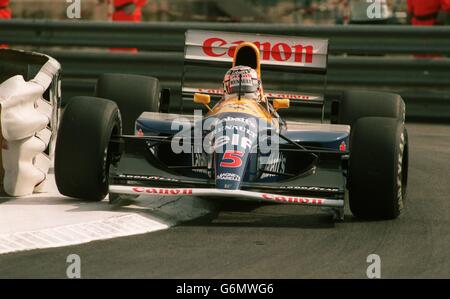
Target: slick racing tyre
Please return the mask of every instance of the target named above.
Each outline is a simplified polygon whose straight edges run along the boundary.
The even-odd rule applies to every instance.
[[[160,93],[161,91],[159,81],[157,78],[145,76],[125,74],[102,74],[97,81],[96,90],[96,96],[114,101],[118,106],[122,116],[123,134],[129,135],[134,134],[135,126],[135,122],[142,112],[146,111],[151,112],[160,112]]]
[[[63,195],[91,201],[103,200],[108,192],[108,175],[110,163],[114,153],[110,148],[110,136],[121,134],[121,126],[120,113],[116,104],[109,100],[91,97],[74,97],[68,104],[63,115],[58,133],[55,152],[55,178],[58,189]]]
[[[399,216],[405,202],[408,172],[408,137],[404,123],[394,118],[374,117],[366,117],[357,120],[351,135],[350,146],[350,156],[348,174],[348,183],[350,208],[354,216],[365,219],[393,219]]]
[[[400,95],[391,93],[381,92],[361,91],[352,90],[348,91],[345,91],[342,99],[338,103],[338,109],[336,117],[335,115],[336,120],[332,121],[334,123],[352,125],[361,117],[385,117],[394,118],[404,122],[405,118],[405,105],[403,100]]]

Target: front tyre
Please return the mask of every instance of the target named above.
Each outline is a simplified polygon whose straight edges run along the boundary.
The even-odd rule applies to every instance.
[[[350,143],[350,156],[348,178],[349,200],[351,212],[358,218],[371,219],[393,219],[398,217],[405,204],[408,170],[408,137],[404,123],[395,118],[377,117],[363,117],[356,121],[352,131]]]
[[[99,201],[105,198],[108,191],[108,174],[112,153],[108,150],[111,136],[121,134],[121,122],[119,110],[116,104],[109,100],[92,97],[73,97],[65,109],[58,133],[55,152],[55,180],[60,193],[67,196],[92,201]]]

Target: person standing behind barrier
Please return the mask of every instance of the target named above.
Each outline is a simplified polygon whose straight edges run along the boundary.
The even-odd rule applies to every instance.
[[[442,17],[444,20],[444,25],[449,25],[450,23],[450,0],[442,0],[442,11],[446,13],[442,15]]]
[[[408,23],[414,26],[425,26],[444,25],[447,14],[450,10],[450,0],[408,0]],[[415,54],[414,56],[417,58],[432,58],[439,57],[442,55],[436,54]]]
[[[142,12],[141,8],[147,4],[147,0],[114,0],[113,3],[114,7],[114,11],[112,15],[112,22],[141,22],[142,16]],[[133,52],[137,52],[139,50],[136,48],[112,48],[111,51]]]
[[[9,8],[9,0],[0,0],[0,19],[11,19],[12,17],[12,13],[10,9]],[[6,48],[9,47],[5,44],[0,44],[0,48]]]
[[[445,23],[446,15],[450,10],[450,0],[408,0],[408,22],[414,26],[425,26],[442,25]]]

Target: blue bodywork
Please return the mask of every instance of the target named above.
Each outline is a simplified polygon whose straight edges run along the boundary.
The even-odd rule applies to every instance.
[[[305,124],[302,130],[302,123],[295,123],[295,129],[290,129],[290,123],[281,123],[278,127],[266,122],[264,126],[253,127],[252,122],[258,123],[258,119],[248,114],[229,112],[215,115],[216,121],[214,126],[203,129],[208,118],[198,121],[190,119],[191,128],[202,124],[201,140],[212,136],[214,147],[213,153],[209,154],[202,150],[193,151],[186,153],[170,154],[169,144],[149,147],[149,151],[169,167],[180,167],[178,173],[186,177],[198,178],[215,181],[215,188],[236,190],[241,188],[243,183],[280,183],[292,181],[292,178],[315,176],[319,177],[320,171],[316,171],[320,167],[328,169],[341,178],[334,185],[338,185],[341,190],[343,182],[342,156],[347,150],[349,138],[349,130],[341,126],[327,131],[330,125],[312,124]],[[136,120],[136,134],[140,136],[161,136],[172,137],[185,131],[186,127],[180,126],[183,122],[177,119],[184,115],[166,115],[161,119],[145,113]],[[264,133],[271,132],[268,139],[272,140],[274,135],[284,137],[277,139],[280,148],[292,148],[295,142],[298,146],[294,146],[298,151],[281,150],[274,153],[270,152],[262,153],[259,149],[258,141]],[[317,154],[300,151],[299,147],[319,149],[325,154]],[[215,144],[219,140],[225,139],[226,143]],[[313,184],[327,186],[327,182]],[[327,150],[338,154],[330,154]],[[229,144],[233,139],[235,144]],[[260,163],[265,158],[265,164]]]

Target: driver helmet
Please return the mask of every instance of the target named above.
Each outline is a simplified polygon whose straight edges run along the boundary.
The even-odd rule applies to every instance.
[[[223,82],[223,86],[225,98],[228,98],[232,96],[239,96],[239,92],[242,97],[249,98],[257,100],[261,100],[261,82],[258,77],[257,73],[253,68],[246,66],[235,66],[227,71],[224,78]]]

